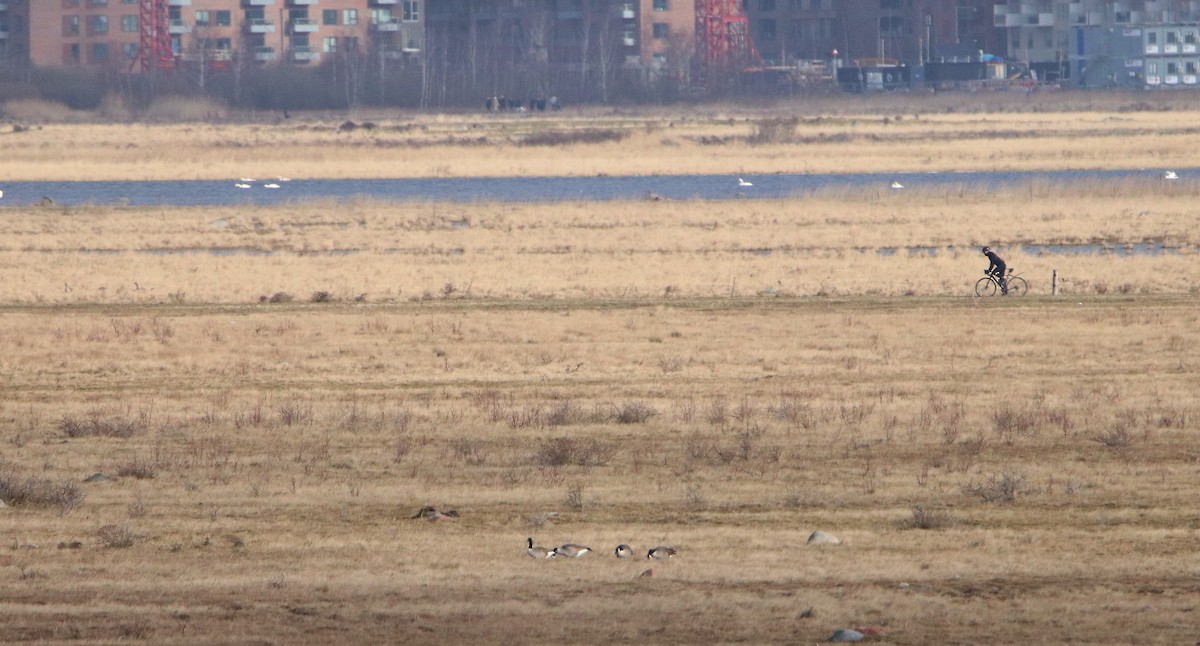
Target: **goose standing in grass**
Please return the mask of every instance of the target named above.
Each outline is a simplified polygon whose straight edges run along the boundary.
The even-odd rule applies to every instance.
[[[619,544],[615,549],[615,556],[618,558],[625,558],[629,557],[633,555],[633,550],[629,545],[625,544]]]
[[[527,537],[527,553],[530,557],[540,559],[546,559],[553,558],[556,554],[555,550],[541,546],[535,546],[532,537]]]
[[[677,551],[675,548],[667,546],[657,546],[648,550],[647,559],[668,559],[676,555]]]
[[[571,543],[568,543],[560,546],[554,549],[554,555],[571,558],[579,558],[592,551],[589,547]]]

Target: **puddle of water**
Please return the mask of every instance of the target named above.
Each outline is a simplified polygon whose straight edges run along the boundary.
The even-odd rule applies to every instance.
[[[1054,255],[1106,255],[1129,256],[1153,256],[1165,254],[1179,254],[1184,251],[1180,248],[1167,246],[1159,241],[1152,243],[1098,243],[1076,244],[1049,244],[1043,245],[1031,244],[1020,245],[1021,250],[1026,254],[1035,255],[1049,254]]]

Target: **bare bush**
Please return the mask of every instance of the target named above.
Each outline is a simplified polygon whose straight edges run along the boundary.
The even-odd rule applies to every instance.
[[[941,529],[958,524],[958,520],[944,511],[920,505],[916,505],[912,508],[910,517],[900,520],[898,524],[901,529]]]
[[[460,438],[453,441],[452,448],[454,454],[458,459],[467,464],[473,466],[481,466],[486,462],[487,458],[485,451],[485,444],[483,440],[472,438]]]
[[[568,487],[565,498],[565,502],[570,509],[578,512],[583,510],[584,504],[583,493],[584,487],[579,484],[573,484]]]
[[[148,421],[144,415],[137,418],[103,417],[98,414],[94,414],[87,418],[80,418],[72,416],[63,417],[58,427],[66,436],[74,438],[87,437],[104,437],[129,438],[146,430]]]
[[[117,475],[124,477],[133,477],[137,479],[152,479],[156,477],[158,466],[154,462],[140,457],[138,457],[128,462],[117,467]]]
[[[569,425],[578,423],[583,417],[583,412],[574,401],[568,399],[556,403],[545,416],[545,423],[549,426],[553,427]]]
[[[612,419],[619,424],[627,424],[644,423],[651,417],[657,414],[657,410],[653,407],[647,404],[640,402],[625,402],[615,408]]]
[[[136,543],[137,537],[130,525],[126,524],[105,525],[97,530],[97,536],[103,545],[108,548],[119,549],[131,547]]]
[[[37,507],[56,508],[61,513],[65,514],[78,507],[83,501],[86,495],[76,482],[55,482],[48,479],[34,476],[22,476],[3,468],[0,472],[0,501],[14,507]]]
[[[965,494],[975,496],[988,503],[1003,504],[1011,504],[1015,502],[1017,495],[1024,492],[1025,476],[1020,474],[1005,473],[998,475],[992,474],[984,481],[975,481],[962,485],[962,490]]]
[[[1008,403],[1002,403],[992,412],[991,416],[994,432],[1007,444],[1012,444],[1016,436],[1030,436],[1034,434],[1038,418],[1036,412],[1031,410],[1020,410]]]
[[[533,457],[533,461],[536,465],[544,467],[553,467],[570,465],[587,466],[601,466],[608,463],[615,453],[615,446],[595,439],[585,441],[563,436],[550,439],[541,446]]]

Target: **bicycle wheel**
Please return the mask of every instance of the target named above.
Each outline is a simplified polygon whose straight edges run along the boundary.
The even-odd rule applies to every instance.
[[[988,296],[994,296],[997,290],[997,284],[989,277],[986,276],[979,279],[975,285],[975,291],[976,295],[981,297]]]
[[[1028,284],[1024,279],[1018,276],[1013,276],[1008,278],[1007,283],[1008,293],[1009,295],[1020,296],[1025,295],[1028,290]]]

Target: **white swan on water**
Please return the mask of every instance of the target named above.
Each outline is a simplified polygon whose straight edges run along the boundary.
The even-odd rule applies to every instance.
[[[739,178],[738,181],[738,186],[741,187],[750,187],[754,184],[741,178]]]

